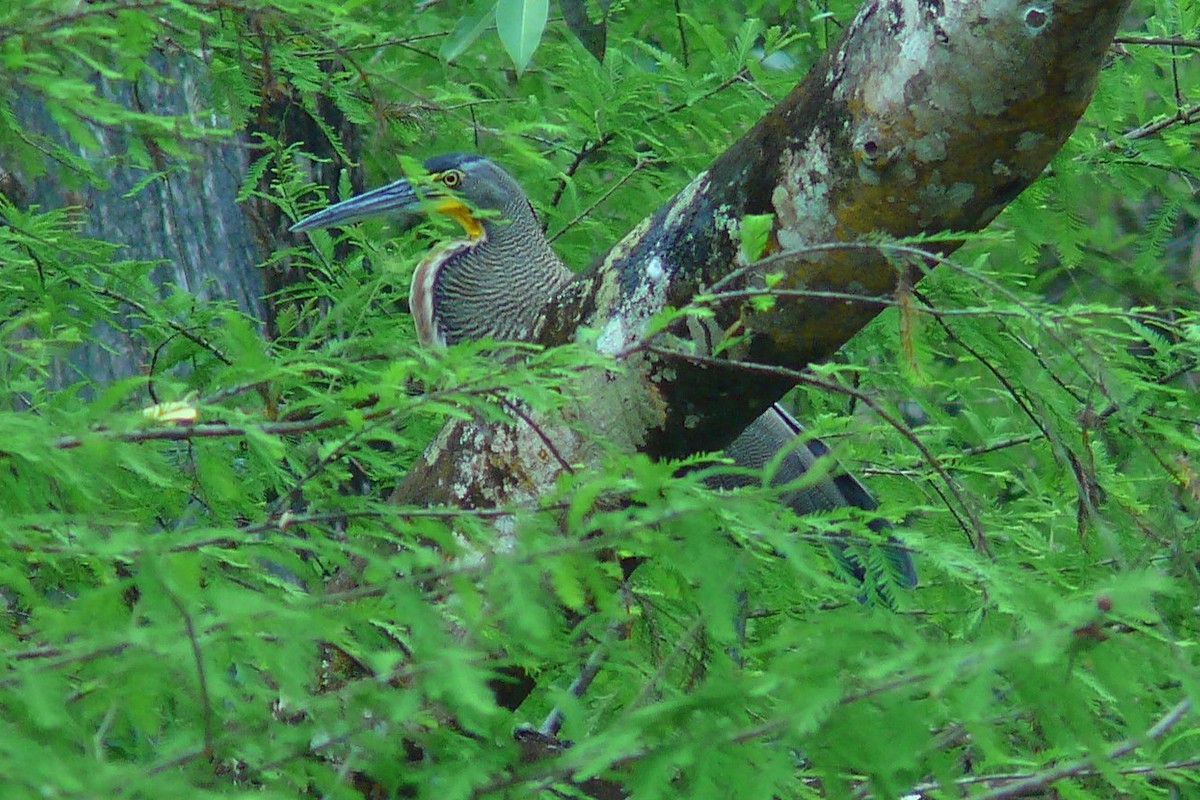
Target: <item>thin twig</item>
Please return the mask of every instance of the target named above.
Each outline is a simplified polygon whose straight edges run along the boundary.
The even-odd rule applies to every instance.
[[[608,189],[559,230],[549,237],[548,241],[552,243],[593,212],[636,174],[651,163],[651,159],[640,158],[631,169],[617,181],[612,184]]]
[[[556,445],[540,424],[529,415],[520,405],[505,398],[501,398],[501,404],[528,426],[542,442],[565,473],[574,474],[575,469],[562,454]]]
[[[1117,768],[1110,768],[1111,772],[1123,775],[1151,775],[1180,770],[1192,770],[1200,766],[1200,757],[1157,764],[1147,764]],[[993,784],[999,782],[1023,780],[1029,777],[1034,773],[1014,773],[1010,774],[982,775],[959,779],[954,782],[955,787],[966,787],[983,783]],[[912,787],[912,793],[922,795],[942,789],[942,785],[937,783],[927,783]],[[1094,766],[1076,774],[1078,776],[1097,774],[1101,771]]]
[[[281,436],[326,430],[348,425],[352,422],[347,416],[325,417],[308,416],[300,419],[242,425],[216,423],[151,427],[130,431],[116,431],[104,428],[93,429],[87,435],[67,435],[54,439],[51,446],[57,449],[72,449],[82,446],[91,436],[110,440],[131,443],[155,441],[189,441],[197,439],[243,437],[253,433]],[[474,387],[469,383],[420,395],[414,402],[419,404],[450,397],[489,397],[502,395],[506,388],[495,382],[495,376],[491,375]],[[383,421],[409,409],[406,405],[365,411],[355,422]],[[353,406],[356,411],[376,405],[379,399],[373,398]],[[0,459],[6,454],[0,449]]]
[[[1157,121],[1132,130],[1124,134],[1119,138],[1105,143],[1101,149],[1105,151],[1119,150],[1126,142],[1150,136],[1176,124],[1188,125],[1200,121],[1200,103],[1177,110],[1175,114]]]
[[[298,479],[286,492],[282,492],[271,506],[272,516],[282,513],[290,503],[303,498],[302,491],[306,484],[315,478],[330,465],[341,459],[352,446],[370,435],[376,430],[387,425],[391,420],[389,415],[382,415],[359,427],[321,457],[316,460],[305,474]]]
[[[1128,36],[1124,37],[1116,37],[1112,40],[1116,44],[1162,46],[1166,46],[1190,48],[1200,48],[1200,40],[1192,40],[1179,37],[1147,37]]]
[[[355,51],[376,50],[393,46],[404,46],[419,41],[445,37],[452,32],[447,30],[405,36],[400,38],[392,38],[356,45],[332,48],[305,50],[300,50],[295,53],[296,57],[306,59],[316,59],[336,55],[341,56]]]
[[[977,551],[991,556],[990,544],[974,506],[970,504],[958,485],[939,459],[910,427],[887,411],[870,395],[854,388],[819,378],[809,373],[771,365],[744,361],[732,361],[673,350],[643,343],[636,348],[645,352],[689,362],[701,366],[738,370],[778,378],[851,397],[865,405],[912,444],[942,480],[970,521],[967,532],[973,546]]]
[[[1045,438],[1046,434],[1041,431],[1012,437],[982,445],[964,449],[958,454],[962,457],[982,455],[1039,440]]]
[[[675,18],[680,41],[681,53],[681,60],[685,69],[690,66],[689,47],[683,23],[683,18],[680,0],[674,0]]]
[[[1051,438],[1051,433],[1045,422],[1038,415],[1030,404],[1029,400],[1020,393],[1017,388],[1003,372],[980,352],[960,336],[944,319],[934,318],[949,338],[984,366],[1003,387],[1021,410],[1047,440]],[[918,290],[917,295],[926,305],[930,305],[927,299]]]
[[[597,645],[568,689],[568,694],[575,699],[582,697],[596,677],[607,656],[608,649],[613,641],[625,638],[629,627],[624,621],[612,621],[605,636]],[[561,729],[565,716],[560,707],[556,705],[547,716],[537,731],[544,736],[557,737]]]
[[[628,705],[625,712],[626,717],[650,699],[650,697],[671,666],[701,630],[703,622],[703,616],[697,615],[680,636],[671,652],[667,654],[635,698]]]
[[[201,721],[204,746],[203,751],[206,757],[213,756],[215,745],[213,711],[204,662],[192,617],[180,598],[171,590],[163,587],[164,594],[181,615],[189,642],[197,675],[199,699],[201,706]]]
[[[254,432],[267,435],[288,435],[325,430],[346,425],[348,421],[343,417],[336,418],[313,419],[297,422],[264,423],[257,425],[202,424],[198,425],[152,428],[128,432],[119,432],[101,429],[92,432],[86,436],[63,436],[54,440],[52,446],[57,449],[72,449],[82,446],[89,437],[97,437],[129,443],[137,443],[153,441],[190,441],[198,439],[244,437]],[[365,415],[367,419],[396,413],[394,408]]]
[[[1032,791],[1044,789],[1061,780],[1079,775],[1092,769],[1096,758],[1084,758],[1042,771],[978,796],[973,800],[1006,800],[1027,795]],[[1147,743],[1162,737],[1183,719],[1192,708],[1191,699],[1185,698],[1174,705],[1143,735],[1127,739],[1111,748],[1105,756],[1105,761],[1116,761]]]
[[[569,179],[574,175],[587,159],[613,141],[618,131],[609,131],[597,139],[587,143],[575,153],[572,163],[565,169],[549,205],[556,208],[565,192]],[[661,119],[691,107],[712,97],[738,82],[747,74],[746,70],[741,70],[698,97],[678,103],[662,111],[648,116],[645,120],[645,124],[651,124]]]

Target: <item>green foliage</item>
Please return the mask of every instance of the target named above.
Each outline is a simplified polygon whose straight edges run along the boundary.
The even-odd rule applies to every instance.
[[[547,22],[549,7],[549,0],[498,0],[495,11],[496,28],[501,42],[515,64],[518,75],[526,69],[540,41]]]
[[[956,796],[1063,770],[1063,797],[1197,797],[1195,719],[1181,703],[1200,696],[1196,651],[1200,420],[1195,128],[1155,124],[1196,101],[1197,47],[1126,43],[1105,72],[1095,104],[1050,171],[995,223],[881,317],[794,399],[805,419],[870,484],[903,541],[919,554],[920,588],[900,589],[865,515],[849,511],[797,520],[766,487],[714,496],[696,472],[603,448],[602,464],[566,470],[555,492],[518,509],[445,509],[390,505],[386,495],[448,418],[497,420],[584,403],[571,379],[598,358],[581,346],[527,353],[500,366],[485,344],[435,354],[416,349],[403,302],[413,264],[443,230],[388,236],[379,224],[276,246],[261,263],[302,276],[273,294],[275,335],[230,303],[157,282],[154,263],[126,259],[118,243],[84,232],[85,209],[0,205],[0,593],[5,605],[0,768],[7,797],[363,797],[364,787],[427,798],[571,796],[570,780],[616,779],[639,798],[838,797]],[[568,263],[581,268],[679,188],[793,86],[855,12],[852,4],[711,4],[587,3],[590,20],[607,19],[607,55],[600,63],[543,1],[405,6],[369,0],[66,3],[35,0],[0,7],[0,176],[33,180],[58,163],[74,186],[105,184],[107,166],[124,159],[147,172],[134,197],[162,174],[204,170],[191,145],[254,135],[240,201],[295,216],[326,203],[303,167],[352,153],[330,107],[359,130],[370,185],[395,178],[405,157],[472,148],[494,156],[521,178]],[[157,56],[190,63],[208,114],[170,115],[124,103],[104,86],[155,83]],[[95,331],[116,319],[147,358],[144,373],[104,385],[70,366],[82,346],[109,347]],[[1196,3],[1138,2],[1139,36],[1189,36],[1200,24]],[[511,733],[560,707],[573,748],[529,761]],[[489,684],[519,668],[537,683],[515,712],[498,705]],[[839,578],[835,534],[877,579],[867,590]],[[605,662],[582,698],[566,689],[597,650]],[[299,146],[283,128],[302,117],[328,146]],[[67,137],[57,142],[27,124],[30,108],[48,113]],[[762,253],[766,230],[752,217],[742,231],[748,256]],[[620,559],[642,561],[626,586]]]

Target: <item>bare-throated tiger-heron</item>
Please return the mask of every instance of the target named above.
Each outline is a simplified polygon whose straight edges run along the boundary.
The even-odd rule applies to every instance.
[[[419,264],[413,275],[409,303],[419,339],[425,345],[443,346],[486,337],[510,341],[528,340],[539,312],[576,277],[555,254],[522,187],[510,174],[489,159],[475,154],[453,153],[432,158],[423,163],[427,174],[413,181],[402,179],[336,204],[298,221],[290,230],[300,232],[387,214],[441,213],[458,221],[467,236],[434,248]],[[725,452],[739,467],[760,470],[786,450],[771,478],[774,486],[796,483],[828,449],[818,440],[805,436],[801,424],[776,404],[749,425]],[[871,511],[877,506],[873,497],[854,476],[835,470],[808,486],[788,492],[784,499],[799,514],[852,506]],[[894,544],[884,549],[897,581],[903,585],[916,585],[916,576],[911,557],[905,549]],[[741,472],[718,477],[712,482],[720,489],[751,484],[752,479]],[[862,580],[867,570],[839,549],[841,565]]]

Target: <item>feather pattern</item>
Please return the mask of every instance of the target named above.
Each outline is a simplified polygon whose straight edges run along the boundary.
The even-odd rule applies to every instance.
[[[421,261],[413,274],[409,302],[420,342],[437,347],[486,338],[507,341],[531,340],[538,315],[575,277],[551,249],[533,209],[517,180],[491,161],[475,154],[451,153],[426,161],[427,179],[417,186],[404,179],[338,204],[297,222],[292,230],[309,230],[383,213],[411,213],[431,210],[447,214],[461,223],[469,236],[438,246]],[[751,423],[725,451],[742,471],[717,472],[709,477],[715,488],[730,489],[758,482],[745,469],[759,470],[774,464],[770,484],[784,489],[812,470],[820,459],[831,457],[823,442],[806,435],[799,423],[776,404]],[[810,485],[786,489],[782,499],[799,514],[827,511],[847,505],[873,511],[877,503],[864,486],[835,464]],[[897,541],[882,546],[896,583],[911,586],[917,582],[910,553]],[[835,557],[845,562],[846,570],[861,581],[867,578],[867,566],[834,542]],[[887,529],[886,521],[877,518],[868,525],[878,533]]]
[[[511,204],[502,217],[484,220],[484,235],[474,239],[457,240],[424,260],[414,274],[410,305],[422,341],[442,345],[489,337],[500,340],[525,340],[531,337],[537,314],[574,276],[550,247],[531,208],[522,196],[521,202]]]

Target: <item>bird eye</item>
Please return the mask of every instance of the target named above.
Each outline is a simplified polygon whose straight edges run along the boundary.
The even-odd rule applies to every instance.
[[[441,177],[442,182],[449,188],[453,188],[457,186],[461,183],[463,177],[462,173],[456,170],[453,170],[445,172]]]

